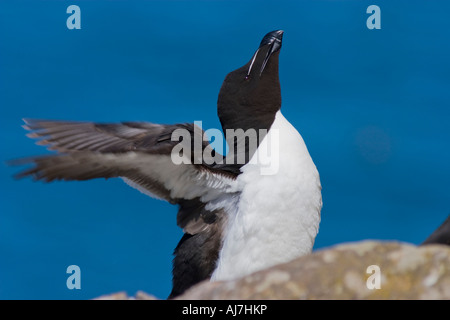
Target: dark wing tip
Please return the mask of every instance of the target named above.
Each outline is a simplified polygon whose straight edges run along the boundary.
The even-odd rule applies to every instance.
[[[24,122],[24,125],[22,125],[23,128],[30,131],[33,130],[43,129],[42,123],[43,124],[51,122],[60,122],[58,121],[50,121],[42,119],[23,118],[22,117],[22,121]]]
[[[22,158],[7,160],[5,162],[6,165],[12,167],[29,165],[34,164],[34,166],[28,169],[23,170],[13,175],[13,178],[17,180],[25,178],[29,176],[33,178],[34,181],[41,180],[41,179],[38,174],[39,170],[37,166],[37,162],[41,159],[44,159],[50,157],[44,155],[42,156],[26,157]]]
[[[32,119],[28,118],[22,118],[22,120],[25,124],[26,125],[27,125],[32,122]]]
[[[26,165],[32,163],[33,163],[33,159],[37,158],[35,157],[26,157],[22,158],[6,160],[5,163],[8,166],[21,166]]]

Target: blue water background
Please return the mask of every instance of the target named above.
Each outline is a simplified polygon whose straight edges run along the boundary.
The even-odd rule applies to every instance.
[[[203,128],[221,128],[216,113],[217,95],[225,74],[248,62],[266,31],[285,29],[280,65],[284,115],[301,133],[320,172],[323,189],[322,222],[315,246],[316,250],[339,243],[367,239],[395,240],[419,244],[450,214],[450,62],[449,1],[150,1],[0,1],[0,7],[0,222],[0,299],[89,299],[110,292],[144,290],[164,299],[170,292],[172,252],[182,234],[176,223],[176,208],[135,191],[118,179],[45,184],[24,180],[16,181],[11,177],[18,169],[2,164],[6,160],[48,152],[26,137],[20,121],[23,117],[111,122],[134,120],[168,123],[203,121]],[[73,264],[81,267],[81,291],[66,288],[66,267]],[[81,7],[81,30],[68,30],[66,9],[71,3]],[[381,9],[381,30],[368,30],[366,7],[376,3]]]

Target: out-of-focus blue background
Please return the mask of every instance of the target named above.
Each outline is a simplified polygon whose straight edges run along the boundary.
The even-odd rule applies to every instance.
[[[203,121],[203,128],[221,128],[216,113],[217,95],[225,75],[249,61],[266,31],[285,29],[280,67],[284,114],[301,133],[320,172],[323,189],[322,221],[315,250],[343,242],[370,239],[396,240],[419,244],[450,214],[449,192],[450,170],[450,54],[449,3],[445,1],[205,1],[8,1],[0,0],[0,161],[46,153],[46,149],[34,145],[21,127],[23,117],[111,122],[137,120],[165,123]],[[182,234],[176,223],[176,207],[144,196],[117,179],[82,182],[35,183],[29,180],[15,181],[11,176],[20,169],[1,164],[0,172],[0,299],[87,299],[111,292],[144,290],[164,299],[170,292],[172,252]],[[366,29],[367,7],[376,3],[381,9],[381,30]],[[66,268],[73,263],[81,267],[81,290],[68,290]],[[71,3],[81,7],[81,30],[68,30],[66,9]]]

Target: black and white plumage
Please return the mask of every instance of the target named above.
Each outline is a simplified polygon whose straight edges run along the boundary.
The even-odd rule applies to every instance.
[[[21,159],[18,164],[35,164],[31,168],[18,174],[18,178],[28,176],[48,182],[56,180],[82,180],[120,177],[131,186],[149,195],[179,206],[177,222],[185,233],[174,252],[172,297],[177,296],[196,283],[205,279],[220,280],[233,279],[276,264],[288,261],[311,251],[319,226],[322,203],[319,175],[300,134],[281,114],[281,93],[278,75],[278,61],[283,32],[279,30],[268,33],[248,63],[227,75],[220,91],[218,101],[218,113],[224,132],[228,129],[256,130],[258,137],[256,150],[245,144],[244,150],[237,150],[238,143],[246,140],[245,135],[228,142],[236,157],[245,152],[245,162],[217,162],[210,164],[193,152],[188,155],[190,163],[174,164],[170,154],[179,141],[172,141],[172,135],[178,129],[190,131],[192,141],[182,141],[188,146],[193,146],[195,138],[203,139],[203,132],[191,124],[162,125],[143,122],[127,122],[112,124],[25,119],[25,128],[30,131],[29,137],[39,139],[38,143],[58,152],[54,155]],[[201,149],[209,154],[214,154],[208,141],[203,141]],[[261,174],[267,163],[271,172]]]

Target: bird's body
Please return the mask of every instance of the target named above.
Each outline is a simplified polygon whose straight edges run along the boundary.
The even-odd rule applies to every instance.
[[[321,187],[317,170],[300,135],[279,111],[271,128],[253,157],[258,157],[258,161],[250,162],[241,168],[242,173],[236,179],[241,188],[238,202],[227,214],[228,219],[223,238],[223,245],[220,251],[218,263],[212,276],[213,280],[229,280],[248,274],[311,252],[318,230],[320,219],[320,210],[322,205],[321,194]],[[265,169],[270,170],[271,163],[274,173],[261,174]],[[268,143],[279,144],[271,148]],[[271,154],[270,149],[276,150],[275,154]]]
[[[226,157],[215,154],[213,163],[202,156],[214,153],[203,132],[193,124],[162,125],[143,122],[126,122],[115,124],[100,124],[85,122],[26,120],[25,128],[31,131],[30,137],[40,139],[39,143],[59,152],[55,155],[24,159],[21,163],[32,163],[36,166],[21,173],[18,177],[31,176],[37,180],[81,180],[120,177],[128,184],[144,193],[179,206],[177,224],[186,232],[174,252],[172,298],[203,279],[222,280],[234,279],[311,252],[319,226],[322,203],[319,175],[300,134],[281,114],[281,95],[278,74],[278,59],[283,31],[274,31],[265,36],[256,52],[247,64],[227,75],[219,93],[218,112],[224,133],[234,129],[233,139],[227,139],[231,151]],[[179,147],[190,152],[182,153],[183,163],[175,163],[174,155],[179,156]],[[176,139],[178,132],[185,135],[183,139]],[[200,139],[199,153],[194,144]]]

